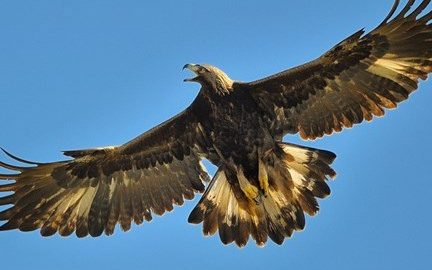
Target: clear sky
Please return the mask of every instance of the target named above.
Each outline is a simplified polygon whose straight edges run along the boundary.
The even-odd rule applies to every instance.
[[[121,144],[182,110],[191,102],[198,91],[198,85],[181,82],[191,74],[180,70],[185,63],[211,63],[225,70],[232,78],[245,81],[256,79],[315,58],[333,45],[360,28],[372,29],[385,17],[392,4],[392,0],[377,0],[241,1],[110,1],[106,0],[42,1],[0,1],[0,145],[18,155],[31,160],[54,161],[62,158],[60,150]],[[432,195],[431,152],[432,82],[421,83],[419,90],[397,110],[389,112],[386,117],[315,142],[303,142],[295,135],[284,140],[333,151],[339,155],[334,166],[338,173],[338,179],[331,183],[332,196],[321,202],[321,211],[316,217],[307,219],[306,229],[280,246],[270,243],[264,248],[257,248],[252,241],[245,249],[222,245],[217,237],[202,237],[201,226],[188,225],[187,216],[199,197],[172,212],[123,233],[117,228],[115,236],[83,239],[54,237],[42,238],[38,232],[24,233],[13,231],[0,233],[0,268],[6,269],[310,269],[431,269],[432,244],[430,199]]]

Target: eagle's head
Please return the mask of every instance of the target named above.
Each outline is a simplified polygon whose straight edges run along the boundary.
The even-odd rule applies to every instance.
[[[218,93],[223,94],[227,94],[232,90],[233,86],[233,81],[223,71],[216,67],[210,65],[204,64],[186,64],[182,69],[188,69],[193,72],[196,76],[192,78],[188,78],[183,81],[188,82],[197,82],[204,86],[207,86]]]

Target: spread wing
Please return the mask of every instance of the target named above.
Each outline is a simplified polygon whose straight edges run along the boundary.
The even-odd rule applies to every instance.
[[[399,4],[397,0],[388,16],[377,28],[365,35],[363,30],[357,32],[340,43],[319,58],[306,64],[257,81],[246,84],[254,98],[265,113],[266,120],[275,135],[280,138],[288,133],[299,133],[305,139],[312,139],[341,130],[345,127],[350,127],[365,120],[371,121],[374,116],[382,116],[385,109],[395,108],[399,102],[406,100],[411,93],[416,90],[420,79],[425,80],[432,69],[432,26],[429,22],[432,18],[432,12],[422,15],[423,10],[429,5],[430,0],[423,0],[415,9],[413,5],[418,1],[410,0],[397,16],[392,18]]]
[[[8,221],[0,226],[0,230],[18,229],[22,231],[41,229],[41,234],[45,236],[52,235],[57,232],[64,237],[76,231],[78,237],[101,235],[104,230],[107,235],[112,234],[118,222],[125,231],[130,229],[132,219],[139,225],[144,220],[152,220],[151,212],[161,215],[166,211],[171,211],[174,204],[181,205],[185,199],[192,199],[195,192],[204,192],[203,181],[208,181],[208,176],[200,161],[206,152],[206,141],[199,124],[190,110],[187,110],[177,116],[154,128],[128,143],[119,147],[73,151],[66,151],[65,154],[74,158],[73,160],[53,163],[36,163],[17,158],[6,152],[10,157],[33,166],[21,167],[0,162],[1,167],[17,172],[13,174],[0,174],[0,179],[15,181],[0,186],[0,192],[13,192],[12,194],[0,196],[0,205],[14,205],[0,213],[0,220]]]

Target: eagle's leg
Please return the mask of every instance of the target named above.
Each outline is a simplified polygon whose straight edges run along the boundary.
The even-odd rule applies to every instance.
[[[258,204],[262,202],[262,197],[267,198],[269,191],[269,187],[268,164],[271,161],[274,150],[270,149],[263,154],[259,154],[258,159],[258,182],[259,186],[252,184],[250,180],[248,180],[244,173],[244,172],[240,165],[237,170],[237,176],[241,190],[243,191],[247,198],[254,201]]]
[[[257,187],[252,184],[251,183],[246,177],[242,168],[240,166],[237,170],[237,178],[239,182],[240,188],[246,196],[247,198],[256,202],[257,203],[259,203],[260,199],[260,193]]]
[[[262,156],[264,157],[258,157],[259,162],[258,163],[258,178],[260,187],[264,196],[266,197],[268,196],[269,188],[269,180],[267,168],[268,165],[265,163],[269,163],[270,156],[273,150],[269,150]]]

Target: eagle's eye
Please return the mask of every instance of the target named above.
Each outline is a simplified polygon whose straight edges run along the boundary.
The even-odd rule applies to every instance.
[[[204,66],[200,66],[199,65],[200,69],[199,73],[201,74],[204,73],[208,72],[206,73],[210,72],[210,70]]]

